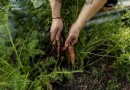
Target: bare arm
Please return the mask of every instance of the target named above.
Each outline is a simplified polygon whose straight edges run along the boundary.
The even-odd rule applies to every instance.
[[[77,20],[76,19],[76,23],[78,23],[81,28],[95,15],[104,5],[107,1],[108,0],[92,0],[94,1],[90,4],[86,2],[82,9],[80,14]]]
[[[50,4],[52,13],[52,18],[60,17],[61,15],[61,0],[50,0]]]
[[[96,14],[104,5],[107,1],[108,0],[93,0],[92,3],[88,4],[86,2],[82,9],[79,15],[79,16],[76,21],[71,27],[69,33],[69,35],[65,43],[65,45],[64,49],[66,49],[70,43],[71,44],[74,45],[78,40],[79,33],[82,27]]]
[[[51,30],[50,28],[51,40],[53,42],[55,42],[55,40],[59,40],[60,38],[61,33],[63,29],[63,23],[62,18],[58,18],[61,17],[61,0],[50,0],[50,4],[52,13],[52,19],[53,17],[52,21]]]

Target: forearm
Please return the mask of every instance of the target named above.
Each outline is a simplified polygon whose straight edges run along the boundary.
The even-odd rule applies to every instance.
[[[107,0],[92,0],[94,1],[90,4],[85,3],[85,4],[82,9],[78,18],[76,21],[76,22],[79,26],[80,27],[82,28],[86,23],[87,22],[101,9],[103,7]]]
[[[50,0],[50,4],[52,13],[52,18],[61,17],[61,0]]]

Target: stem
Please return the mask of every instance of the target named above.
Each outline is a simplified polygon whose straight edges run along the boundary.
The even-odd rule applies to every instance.
[[[101,59],[105,57],[105,55],[101,57],[101,58],[96,61],[89,64],[84,67],[86,67],[90,66],[100,61],[101,60],[103,60]],[[116,47],[112,48],[111,50],[106,53],[107,54],[115,48]]]
[[[10,32],[8,25],[8,21],[6,21],[5,25],[7,29],[9,38],[13,48],[17,59],[18,60],[18,64],[19,64],[22,69],[23,67],[23,66],[20,59],[16,49],[12,38]]]
[[[76,70],[74,71],[69,71],[71,72],[65,71],[61,72],[63,71],[60,72],[56,71],[51,73],[47,75],[45,75],[43,76],[50,77],[54,74],[65,74],[76,73],[80,73],[84,71],[82,70]]]

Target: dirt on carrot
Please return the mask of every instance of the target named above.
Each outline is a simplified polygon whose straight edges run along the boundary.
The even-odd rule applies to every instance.
[[[61,49],[60,45],[60,41],[57,41],[57,62],[59,62],[60,58],[60,50],[61,52],[60,48]]]

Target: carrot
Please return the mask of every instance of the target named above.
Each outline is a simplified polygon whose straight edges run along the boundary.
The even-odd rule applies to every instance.
[[[70,58],[72,65],[74,65],[75,57],[74,50],[73,46],[69,45],[68,50]]]
[[[57,41],[57,63],[59,61],[60,57],[60,50],[61,46],[60,48],[60,43],[61,42]]]

